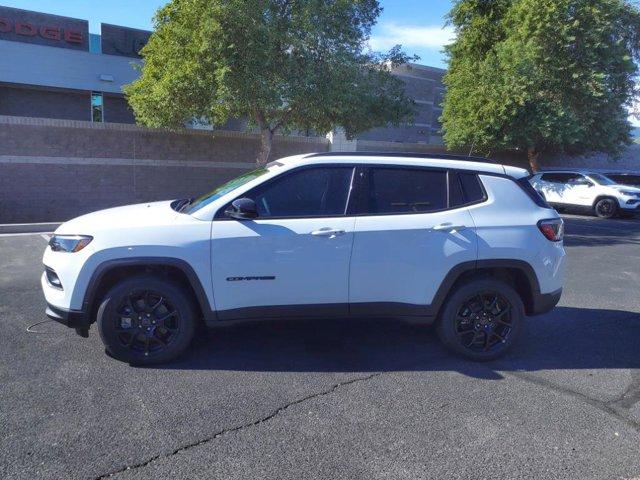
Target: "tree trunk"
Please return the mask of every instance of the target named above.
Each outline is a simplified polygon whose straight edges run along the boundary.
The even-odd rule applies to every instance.
[[[273,136],[273,131],[267,127],[263,127],[261,130],[261,136],[260,151],[256,160],[257,165],[261,166],[266,164],[268,161],[270,153],[272,148]]]
[[[529,148],[527,152],[529,165],[532,172],[532,173],[536,173],[539,169],[538,159],[539,157],[539,153],[536,149],[532,147],[533,148]]]

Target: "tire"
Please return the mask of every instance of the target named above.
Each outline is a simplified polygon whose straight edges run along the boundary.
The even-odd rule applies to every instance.
[[[608,219],[615,217],[618,212],[618,205],[616,200],[612,198],[605,198],[598,200],[594,206],[594,212],[599,218],[603,218]]]
[[[149,365],[165,363],[175,359],[185,351],[191,343],[196,329],[196,316],[193,303],[189,296],[179,284],[153,275],[139,275],[119,282],[103,297],[97,313],[97,324],[100,336],[109,355],[117,359],[135,365]]]
[[[504,355],[516,341],[520,333],[525,315],[523,303],[518,293],[509,285],[502,281],[489,278],[479,278],[463,284],[456,289],[446,301],[437,324],[437,332],[442,343],[455,353],[473,361],[487,361],[496,359]]]

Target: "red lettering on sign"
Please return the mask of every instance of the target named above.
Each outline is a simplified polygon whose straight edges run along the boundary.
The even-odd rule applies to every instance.
[[[2,18],[0,18],[0,33],[9,33],[12,29],[12,25],[10,21],[6,19]]]
[[[31,24],[27,23],[16,22],[15,26],[15,30],[16,34],[20,35],[31,36],[35,36],[37,32],[37,31],[36,27]]]
[[[60,41],[61,39],[61,32],[60,28],[56,27],[47,27],[45,26],[40,28],[40,34],[43,38],[51,40]]]
[[[66,41],[70,43],[82,44],[83,42],[83,37],[82,32],[77,31],[73,30],[65,30],[64,37],[65,41]]]

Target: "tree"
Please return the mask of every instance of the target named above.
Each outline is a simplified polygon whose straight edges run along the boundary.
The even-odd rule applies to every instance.
[[[539,153],[547,151],[565,151],[571,153],[602,151],[614,154],[630,143],[630,127],[627,116],[635,94],[635,78],[638,72],[637,61],[640,50],[640,12],[631,2],[621,0],[457,0],[448,16],[457,33],[457,39],[446,48],[450,68],[445,78],[446,90],[442,119],[445,143],[451,148],[465,147],[484,152],[517,149],[527,153],[531,170],[537,170]]]
[[[155,31],[141,53],[144,60],[140,78],[124,89],[139,122],[152,127],[183,127],[185,120],[203,118],[218,126],[232,118],[246,117],[261,132],[261,148],[256,163],[266,164],[276,131],[306,130],[327,132],[338,126],[343,127],[349,138],[365,130],[389,123],[397,124],[412,116],[413,102],[406,97],[402,82],[391,74],[391,68],[411,60],[397,46],[386,54],[375,54],[366,49],[370,31],[381,11],[377,0],[173,0],[155,14]]]

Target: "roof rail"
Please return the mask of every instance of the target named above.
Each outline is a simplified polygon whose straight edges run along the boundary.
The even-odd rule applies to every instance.
[[[415,158],[443,160],[447,160],[470,161],[475,162],[497,164],[494,160],[489,159],[485,157],[459,155],[436,153],[422,153],[400,152],[336,152],[314,153],[306,156],[305,158],[326,157],[333,157],[338,156],[343,157],[356,156],[360,157],[367,156],[381,156],[399,158]]]

